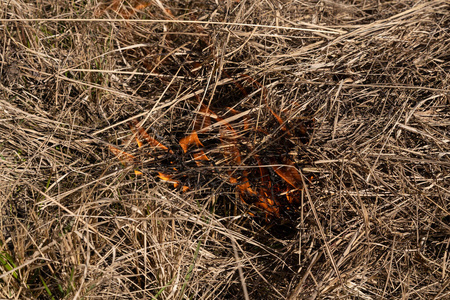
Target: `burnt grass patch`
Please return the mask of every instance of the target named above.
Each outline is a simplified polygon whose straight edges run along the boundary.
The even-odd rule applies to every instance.
[[[444,1],[218,1],[90,1],[16,2],[0,3],[0,299],[309,299],[449,299],[450,189],[450,87],[450,5]]]

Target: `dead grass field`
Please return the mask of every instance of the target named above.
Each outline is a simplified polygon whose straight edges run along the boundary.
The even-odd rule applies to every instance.
[[[0,2],[0,299],[450,299],[450,86],[450,3],[446,1],[221,0],[139,1],[35,1],[17,0]],[[251,175],[249,181],[273,192],[275,186],[290,186],[277,175],[274,162],[290,160],[306,184],[295,193],[295,207],[280,217],[264,212],[263,206],[244,204],[232,177],[259,168],[271,176],[270,182]],[[241,163],[225,158],[218,116],[201,135],[202,148],[210,159],[203,167],[191,158],[196,152],[182,153],[178,141],[209,120],[200,104],[232,120],[237,133],[233,142],[242,158]],[[174,151],[171,155],[152,150],[148,142],[139,149],[128,124],[136,120],[154,138]],[[157,178],[158,172],[170,172],[180,180],[178,187]],[[309,138],[298,136],[299,124],[309,122]]]

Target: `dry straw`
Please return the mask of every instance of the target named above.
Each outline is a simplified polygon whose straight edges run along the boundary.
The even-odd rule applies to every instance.
[[[450,233],[450,88],[450,7],[448,1],[270,1],[242,0],[208,1],[30,1],[1,1],[0,6],[0,298],[9,299],[444,299],[450,298],[449,255]],[[282,175],[289,168],[296,168],[290,180],[302,180],[295,190],[292,212],[279,217],[247,199],[265,190],[267,199],[289,199],[292,186]],[[151,138],[137,146],[136,137],[144,132],[128,126],[137,122]],[[177,144],[196,129],[199,137],[183,149]],[[263,168],[270,180],[253,175],[255,168]],[[165,183],[157,173],[174,176]],[[307,139],[300,124],[309,124]],[[241,161],[229,157],[239,152]],[[245,177],[255,194],[247,189]]]

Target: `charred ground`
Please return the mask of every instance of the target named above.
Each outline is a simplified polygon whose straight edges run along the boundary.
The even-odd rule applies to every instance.
[[[45,2],[15,1],[0,4],[1,23],[0,108],[0,204],[0,297],[10,299],[79,299],[83,298],[130,299],[156,298],[165,299],[307,299],[351,298],[360,299],[449,298],[449,140],[450,6],[444,1],[352,1],[201,1],[61,1]],[[255,191],[267,190],[268,198],[277,199],[294,187],[280,175],[286,166],[294,166],[304,180],[312,181],[297,189],[292,211],[278,218],[253,204],[261,199],[246,189],[244,176]],[[211,125],[241,113],[247,113],[228,122],[236,132],[234,140],[220,125],[206,130],[211,112],[220,117],[209,120]],[[146,142],[139,148],[133,132],[140,133],[135,121],[154,139],[173,153]],[[196,131],[203,146],[191,145],[185,152],[179,141]],[[238,149],[242,162],[238,164],[231,146],[225,152],[224,139]],[[161,179],[158,172],[173,175],[179,186]],[[198,164],[201,150],[211,159]]]

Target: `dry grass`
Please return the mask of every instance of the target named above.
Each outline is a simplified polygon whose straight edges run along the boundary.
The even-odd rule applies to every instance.
[[[450,4],[445,1],[273,1],[240,0],[133,1],[16,1],[0,3],[0,94],[0,214],[0,299],[423,299],[449,299],[450,189]],[[302,190],[298,213],[289,220],[265,220],[264,215],[249,217],[246,206],[241,204],[227,180],[229,163],[220,159],[216,131],[203,137],[217,166],[200,170],[188,163],[179,163],[192,189],[185,193],[155,179],[154,172],[170,166],[134,146],[126,121],[141,120],[150,133],[172,148],[192,129],[199,110],[199,99],[221,113],[228,105],[246,114],[253,127],[268,130],[269,138],[241,129],[242,143],[253,143],[256,151],[243,153],[249,162],[255,153],[290,151],[303,174],[314,174],[314,181]],[[280,150],[283,138],[268,106],[293,128],[302,120],[316,120],[309,144]],[[108,150],[110,144],[138,156],[141,176],[134,176],[133,166],[125,166]],[[264,89],[243,79],[243,74],[256,80]]]

